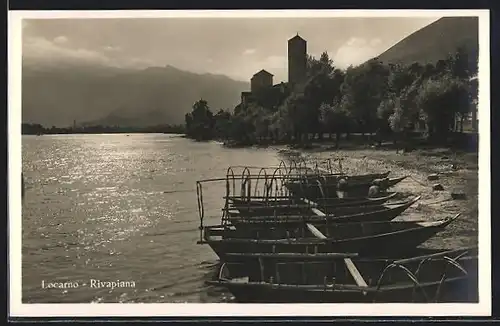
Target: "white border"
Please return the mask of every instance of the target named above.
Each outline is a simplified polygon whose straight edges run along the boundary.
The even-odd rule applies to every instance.
[[[9,11],[8,20],[8,74],[9,96],[8,100],[9,156],[8,164],[9,172],[9,253],[10,317],[21,317],[132,316],[136,317],[157,316],[182,317],[221,316],[417,316],[491,316],[491,251],[490,226],[491,222],[490,201],[490,123],[489,10],[272,10],[176,11],[123,11]],[[478,114],[480,135],[479,156],[479,272],[479,304],[264,304],[154,304],[63,304],[21,304],[21,244],[22,234],[21,201],[12,198],[21,198],[21,119],[21,63],[22,43],[21,39],[22,19],[87,18],[194,18],[224,17],[229,18],[329,17],[441,17],[444,16],[479,16],[479,105]]]

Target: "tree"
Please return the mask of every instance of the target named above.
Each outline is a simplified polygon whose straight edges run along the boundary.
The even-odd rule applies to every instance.
[[[194,103],[192,112],[190,114],[186,114],[185,118],[186,122],[186,131],[187,135],[197,140],[206,140],[210,139],[213,135],[214,123],[214,119],[213,114],[209,109],[207,101],[201,99]]]
[[[345,110],[349,112],[351,116],[355,119],[359,127],[360,131],[363,135],[367,132],[372,132],[376,125],[377,117],[377,109],[382,101],[386,96],[388,89],[389,68],[381,63],[375,58],[360,66],[355,68],[349,68],[347,69],[345,78],[341,88],[342,92],[341,107]]]
[[[474,67],[470,65],[469,55],[467,51],[464,47],[459,47],[454,55],[450,57],[450,71],[452,75],[460,79],[468,79],[474,75]]]
[[[400,99],[395,99],[397,100],[393,101],[394,107],[393,113],[388,118],[390,128],[394,133],[394,143],[397,144],[397,140],[401,139],[406,142],[407,139],[405,134],[408,129],[411,118],[411,111],[401,105]],[[398,152],[398,147],[396,147],[396,151]]]
[[[324,51],[321,55],[319,60],[315,58],[312,56],[308,56],[307,61],[307,77],[310,78],[322,73],[326,74],[330,74],[333,69],[333,62],[329,57],[328,53]]]
[[[282,122],[288,130],[289,134],[293,134],[296,142],[302,142],[303,136],[310,128],[312,117],[314,118],[314,112],[311,111],[304,93],[299,90],[293,93],[288,97],[280,108],[281,114],[284,119]]]
[[[429,137],[437,139],[445,139],[448,133],[455,123],[455,115],[458,113],[463,115],[469,111],[470,103],[469,89],[467,83],[449,74],[439,79],[430,79],[425,81],[416,99],[417,104],[424,115],[428,129]]]
[[[282,105],[278,110],[278,111],[273,114],[271,118],[272,122],[269,128],[273,132],[276,139],[290,141],[294,132],[294,125],[292,119],[289,114],[286,106]]]
[[[302,89],[304,96],[304,101],[307,107],[307,111],[305,112],[303,124],[305,129],[303,132],[312,133],[314,138],[316,132],[321,139],[322,133],[320,132],[321,126],[319,119],[320,114],[319,110],[322,103],[332,104],[338,101],[341,95],[340,87],[344,79],[344,73],[340,70],[335,68],[327,52],[323,52],[319,59],[309,56],[308,61],[307,80],[304,84]]]
[[[419,62],[415,62],[409,66],[408,69],[411,74],[416,78],[420,77],[424,72],[425,71],[425,67],[420,63]]]
[[[333,107],[327,103],[323,103],[320,107],[319,109],[320,117],[319,119],[324,131],[328,132],[330,140],[332,138],[332,134],[334,130],[334,125],[335,121],[334,120]]]
[[[189,130],[190,130],[191,126],[192,126],[192,122],[193,118],[191,113],[186,113],[185,115],[185,119],[186,129]]]
[[[440,59],[442,60],[438,60],[435,67],[436,75],[441,75],[441,76],[449,72],[448,69],[448,63],[446,60]]]
[[[215,121],[215,126],[214,124],[215,132],[216,136],[222,138],[226,140],[230,137],[230,133],[231,113],[222,109],[220,109],[214,117]]]
[[[263,113],[256,116],[254,121],[255,127],[255,135],[257,139],[261,142],[268,137],[270,124],[271,124],[271,116],[267,112],[263,112],[261,109],[260,113]]]
[[[408,120],[408,128],[415,127],[419,121],[421,116],[420,110],[416,103],[416,99],[419,94],[421,90],[421,85],[425,79],[421,78],[416,78],[410,86],[406,88],[402,91],[397,99],[400,106],[404,108],[405,114]]]
[[[270,122],[270,114],[268,110],[261,106],[255,103],[248,105],[245,116],[245,120],[248,125],[247,132],[249,132],[249,136],[254,142],[257,141],[261,142],[265,138],[267,138],[268,134],[268,129]]]
[[[388,80],[387,91],[395,96],[400,96],[401,92],[412,84],[416,78],[409,67],[398,65],[392,65],[389,73]]]
[[[251,129],[252,127],[244,113],[239,113],[232,116],[229,128],[229,132],[230,138],[236,141],[246,143],[250,142],[250,134],[252,131]]]
[[[377,110],[378,123],[377,134],[377,140],[380,147],[383,137],[389,135],[392,131],[389,120],[390,116],[394,113],[395,105],[394,101],[394,97],[389,97],[381,101]]]
[[[330,139],[332,138],[330,134],[335,133],[336,137],[336,146],[338,149],[340,138],[341,133],[346,131],[346,128],[349,123],[349,112],[337,105],[331,105],[324,102],[320,107],[320,120],[322,124],[325,129],[330,135]]]

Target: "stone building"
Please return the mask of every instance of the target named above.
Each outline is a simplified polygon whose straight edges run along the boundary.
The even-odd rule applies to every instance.
[[[304,81],[306,77],[307,71],[307,42],[297,34],[297,35],[292,38],[288,40],[288,82],[293,85],[295,85]]]
[[[297,34],[297,35],[288,40],[288,83],[283,83],[273,85],[273,74],[263,69],[253,75],[250,81],[251,87],[250,91],[241,92],[241,103],[244,105],[254,102],[259,102],[264,105],[270,105],[275,106],[275,104],[282,100],[287,93],[296,85],[306,80],[307,72],[307,42]]]
[[[268,88],[273,86],[273,75],[265,70],[263,69],[252,76],[251,81],[251,92],[253,93],[257,92],[262,89]]]
[[[246,105],[252,102],[255,99],[252,97],[252,93],[247,91],[248,92],[242,92],[241,95],[241,104]]]

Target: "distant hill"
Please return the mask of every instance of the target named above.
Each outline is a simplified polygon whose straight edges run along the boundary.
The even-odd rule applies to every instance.
[[[205,99],[214,111],[221,108],[232,109],[240,102],[240,92],[250,89],[248,83],[233,80],[225,76],[208,74],[197,74],[180,70],[172,66],[147,68],[142,70],[124,69],[89,64],[61,63],[53,64],[25,61],[23,65],[22,80],[22,119],[24,123],[39,123],[47,127],[64,127],[72,125],[75,119],[79,125],[97,124],[140,127],[161,124],[176,124],[183,123],[185,113],[190,112],[193,103],[201,98]]]
[[[385,63],[389,63],[410,64],[414,62],[418,62],[423,64],[430,63],[436,63],[438,60],[445,59],[449,53],[455,53],[457,48],[461,46],[465,47],[470,54],[472,63],[477,58],[479,45],[478,44],[478,17],[444,17],[408,36],[378,56],[379,60]]]

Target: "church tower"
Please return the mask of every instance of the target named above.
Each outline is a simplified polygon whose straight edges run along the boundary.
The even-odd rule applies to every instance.
[[[293,85],[295,85],[301,82],[305,81],[306,76],[307,64],[307,42],[303,39],[298,34],[292,38],[288,40],[288,82]]]

